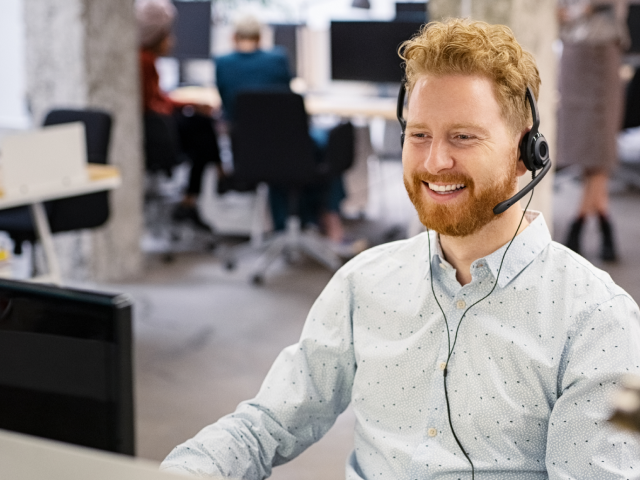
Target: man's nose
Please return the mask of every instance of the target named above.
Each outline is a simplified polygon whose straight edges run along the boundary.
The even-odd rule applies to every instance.
[[[438,140],[434,139],[431,144],[424,162],[424,166],[427,171],[432,174],[435,175],[445,170],[452,169],[454,162],[450,155],[449,149],[446,141],[442,139]]]

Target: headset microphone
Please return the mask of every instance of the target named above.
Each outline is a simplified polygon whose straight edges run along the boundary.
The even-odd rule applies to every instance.
[[[532,129],[524,135],[519,147],[520,153],[520,157],[527,169],[532,172],[532,181],[528,184],[514,196],[500,203],[493,208],[493,212],[497,215],[504,212],[531,191],[542,179],[549,171],[552,165],[549,155],[549,148],[548,143],[543,135],[538,131],[539,125],[539,118],[537,106],[531,88],[527,86],[525,99],[528,99],[531,110],[533,122]],[[403,81],[399,91],[396,114],[401,126],[401,146],[403,146],[405,137],[406,121],[403,116],[404,102],[406,91],[405,86]],[[536,171],[542,169],[540,173],[536,175]]]

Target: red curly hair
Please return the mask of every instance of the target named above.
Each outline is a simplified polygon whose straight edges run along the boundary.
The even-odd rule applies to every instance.
[[[511,29],[503,25],[493,25],[483,22],[456,18],[441,22],[432,22],[422,27],[420,32],[400,46],[399,55],[405,61],[406,89],[410,93],[419,77],[425,74],[436,75],[479,75],[487,77],[493,81],[496,98],[501,107],[503,118],[515,131],[521,131],[531,124],[530,109],[525,99],[527,85],[529,86],[537,100],[541,82],[534,58],[529,52],[523,50],[517,41]]]

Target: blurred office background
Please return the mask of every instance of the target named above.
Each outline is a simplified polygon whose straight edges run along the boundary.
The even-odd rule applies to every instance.
[[[110,218],[102,227],[56,234],[54,239],[65,285],[128,293],[134,297],[136,455],[159,461],[175,446],[255,394],[276,353],[296,340],[310,306],[330,278],[331,272],[306,257],[277,260],[260,285],[253,285],[250,276],[257,253],[250,249],[241,250],[232,270],[228,269],[229,252],[252,236],[256,192],[217,193],[215,168],[207,168],[197,208],[214,233],[173,221],[167,213],[178,201],[188,177],[188,164],[177,165],[168,176],[145,171],[137,31],[132,0],[3,0],[0,6],[0,138],[13,132],[37,128],[52,108],[99,108],[111,113],[113,120],[108,162],[120,168],[123,185],[110,193]],[[294,78],[292,88],[303,95],[313,123],[323,127],[349,118],[356,128],[354,164],[344,175],[347,197],[341,209],[348,238],[365,239],[368,246],[403,238],[421,231],[402,184],[398,126],[394,118],[400,75],[399,60],[392,59],[398,44],[428,19],[461,16],[510,25],[523,46],[535,55],[543,81],[539,104],[541,128],[555,152],[558,66],[563,44],[559,42],[556,1],[521,2],[517,0],[437,0],[397,3],[391,0],[216,0],[212,2],[175,2],[178,12],[174,53],[156,61],[162,90],[209,96],[217,104],[214,57],[232,52],[233,19],[248,12],[263,20],[262,48],[285,48]],[[603,263],[598,254],[599,238],[596,224],[586,224],[582,248],[585,257],[607,272],[636,299],[640,297],[640,255],[635,247],[640,230],[640,136],[635,129],[626,129],[618,137],[620,163],[610,181],[611,205],[620,262]],[[343,478],[345,459],[351,447],[353,417],[348,409],[325,438],[290,464],[274,469],[273,479]],[[569,166],[547,177],[536,190],[532,206],[543,212],[556,240],[563,241],[580,202],[581,170]],[[640,5],[630,2],[629,19],[631,43],[620,68],[620,82],[627,88],[639,64]],[[10,276],[26,278],[44,262],[37,242],[11,255]],[[218,131],[223,165],[233,165],[228,137]],[[0,232],[0,248],[13,251],[12,239]],[[268,236],[269,218],[261,227]]]

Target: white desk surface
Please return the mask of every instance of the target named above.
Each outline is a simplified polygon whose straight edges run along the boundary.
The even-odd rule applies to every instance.
[[[192,478],[158,471],[158,464],[130,457],[43,439],[11,432],[0,430],[0,479],[5,480],[161,480]]]
[[[117,188],[121,183],[121,178],[117,168],[109,165],[91,164],[87,165],[89,181],[85,184],[81,184],[64,187],[45,189],[23,195],[6,196],[0,190],[0,209],[12,208],[13,207],[69,197],[113,189]]]
[[[304,95],[306,111],[311,115],[324,114],[332,114],[347,117],[381,117],[391,120],[396,120],[396,98],[384,97],[375,97],[341,94],[310,94]],[[215,87],[181,87],[169,93],[170,97],[177,101],[198,103],[210,105],[215,108],[220,108],[221,104],[219,93]]]
[[[333,114],[345,117],[381,117],[390,120],[396,120],[396,111],[397,99],[388,97],[370,97],[338,95],[318,95],[310,94],[305,97],[305,106],[308,113],[312,115],[323,114]]]

